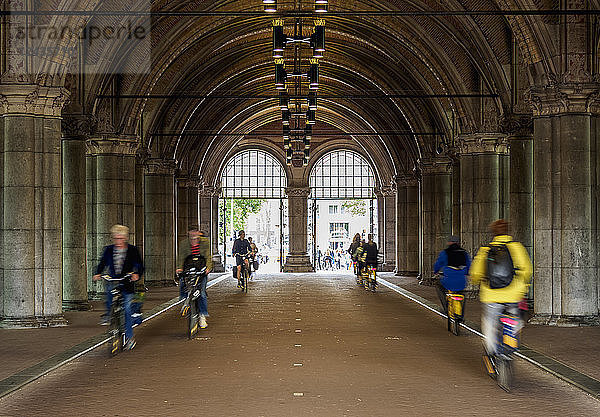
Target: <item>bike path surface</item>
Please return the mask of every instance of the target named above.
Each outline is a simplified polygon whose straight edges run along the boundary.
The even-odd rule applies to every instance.
[[[481,343],[479,337],[468,335],[456,337],[447,332],[442,318],[424,312],[422,307],[383,287],[374,294],[357,287],[351,275],[279,274],[257,277],[251,284],[248,294],[240,294],[231,278],[209,289],[209,326],[190,342],[185,336],[186,324],[174,308],[136,330],[138,345],[135,350],[108,359],[106,349],[97,349],[60,368],[0,400],[0,415],[149,415],[297,416],[312,415],[322,416],[471,415],[504,415],[509,414],[591,416],[600,414],[600,402],[568,384],[523,361],[516,361],[513,393],[505,393],[484,372],[481,365]]]

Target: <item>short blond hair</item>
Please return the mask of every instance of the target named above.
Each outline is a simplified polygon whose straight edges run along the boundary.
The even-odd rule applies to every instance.
[[[123,236],[128,239],[129,232],[129,228],[126,226],[118,224],[112,226],[110,230],[111,236],[112,237],[117,236],[115,235]]]

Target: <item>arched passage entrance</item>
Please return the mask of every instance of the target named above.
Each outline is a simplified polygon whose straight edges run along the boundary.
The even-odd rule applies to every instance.
[[[374,241],[378,242],[377,201],[375,193],[376,181],[373,168],[363,156],[351,150],[335,150],[322,156],[312,167],[309,180],[310,191],[308,229],[309,237],[308,241],[311,260],[317,269],[330,268],[328,253],[333,255],[332,266],[337,269],[345,269],[349,260],[344,257],[354,234],[358,233],[366,240],[369,233],[374,235]]]
[[[288,250],[287,209],[287,202],[285,191],[288,181],[284,168],[275,157],[265,151],[252,149],[239,152],[228,160],[221,173],[221,195],[219,201],[219,230],[218,234],[219,248],[226,265],[232,265],[231,250],[237,231],[246,228],[246,235],[253,238],[262,254],[269,257],[269,261],[278,259],[280,271]]]

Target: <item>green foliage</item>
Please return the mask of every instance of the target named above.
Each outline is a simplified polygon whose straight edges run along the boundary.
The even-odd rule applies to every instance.
[[[255,214],[259,212],[266,201],[265,199],[233,199],[233,227],[235,231],[244,230],[247,228],[247,221],[250,214]],[[220,236],[220,242],[224,242],[225,236],[231,235],[231,219],[232,199],[222,200],[219,201],[219,210],[220,216],[219,221],[223,223],[223,210],[225,210],[225,224],[221,227]]]
[[[342,207],[344,207],[346,211],[350,213],[355,216],[366,216],[367,212],[366,200],[361,200],[355,199],[357,200],[346,200],[342,203]]]

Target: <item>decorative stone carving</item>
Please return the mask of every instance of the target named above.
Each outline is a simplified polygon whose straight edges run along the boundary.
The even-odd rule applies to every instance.
[[[0,114],[7,114],[50,117],[61,117],[62,110],[68,101],[69,93],[66,89],[55,87],[43,87],[36,85],[2,85],[2,94],[0,94]]]
[[[155,158],[150,158],[145,163],[146,174],[165,175],[169,175],[174,174],[176,166],[175,160],[170,160]]]
[[[94,138],[86,141],[88,155],[104,155],[108,154],[119,155],[130,155],[135,156],[139,147],[139,143],[136,139],[116,138],[112,139]]]
[[[411,174],[407,174],[405,175],[397,176],[395,179],[396,185],[397,187],[406,186],[413,186],[418,184],[418,178],[415,176]]]
[[[184,176],[182,177],[178,177],[177,180],[177,184],[179,187],[188,188],[197,188],[201,186],[200,182],[199,177],[195,176]]]
[[[95,122],[91,116],[80,114],[75,115],[71,114],[63,115],[61,123],[62,139],[68,139],[73,138],[80,139],[89,137],[93,132],[95,128]]]
[[[530,105],[533,111],[535,117],[554,115],[564,113],[600,113],[600,83],[596,82],[589,83],[562,83],[552,84],[546,87],[533,87],[528,90],[527,95],[527,101]]]
[[[501,130],[506,133],[510,136],[528,136],[533,135],[533,119],[530,114],[522,114],[508,113],[503,116],[501,123]]]
[[[382,197],[394,197],[396,194],[396,190],[395,185],[393,186],[384,186],[380,187],[379,191]]]
[[[501,133],[475,133],[477,134],[463,135],[459,137],[459,144],[460,154],[465,155],[481,154],[485,153],[508,154],[508,143],[506,139],[506,135]]]
[[[420,160],[419,162],[421,174],[426,174],[430,175],[439,174],[447,174],[451,173],[452,167],[452,161],[448,158],[436,158],[434,159],[428,159]]]
[[[214,197],[220,195],[220,189],[216,187],[207,185],[200,185],[199,194],[201,197],[208,198]]]
[[[285,192],[288,197],[300,197],[307,198],[310,194],[310,189],[309,187],[305,187],[297,188],[289,187],[285,189]]]

